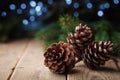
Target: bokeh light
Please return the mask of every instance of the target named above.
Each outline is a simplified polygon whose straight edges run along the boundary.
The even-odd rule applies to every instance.
[[[15,4],[10,4],[9,8],[11,9],[9,10],[15,10],[16,8]]]
[[[79,3],[75,2],[73,5],[74,8],[79,8]]]
[[[41,9],[41,7],[40,6],[36,6],[35,10],[37,11],[35,12],[39,12]]]
[[[67,5],[71,5],[72,4],[72,0],[65,0]]]
[[[79,15],[79,12],[76,11],[72,14],[76,17],[80,16]]]
[[[119,0],[113,0],[113,3],[117,5],[118,3],[119,5]]]
[[[1,14],[2,17],[5,17],[7,14],[6,10],[5,12],[4,10]]]
[[[29,25],[27,24],[29,23],[27,19],[23,19],[22,23],[25,25]]]
[[[35,21],[35,16],[30,16],[29,19],[31,22]]]
[[[17,14],[22,14],[22,9],[17,9]]]
[[[36,6],[36,2],[34,1],[30,1],[30,5],[31,7],[35,7]]]
[[[86,5],[88,9],[92,9],[93,6],[92,3],[88,2],[90,3],[86,3],[88,4]]]
[[[26,5],[27,4],[23,3],[20,5],[21,9],[26,9]]]
[[[108,8],[106,9],[110,8],[110,4],[109,3],[105,3],[104,6],[104,8]]]
[[[38,6],[43,7],[43,3],[42,2],[38,2],[37,4]]]
[[[42,10],[43,12],[47,12],[49,10],[45,7],[43,7]]]
[[[97,13],[98,16],[101,17],[105,14],[104,13],[102,10],[99,10]]]

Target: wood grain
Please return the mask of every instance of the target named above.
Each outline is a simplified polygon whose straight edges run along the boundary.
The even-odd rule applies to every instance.
[[[27,45],[28,41],[29,40],[18,40],[20,41],[16,41],[8,43],[0,43],[0,80],[8,80],[8,79],[12,73],[12,72],[14,69],[14,68],[22,55],[23,52]]]
[[[44,61],[42,46],[41,47],[42,43],[43,42],[32,40],[29,45],[25,52],[24,56],[22,57],[15,70],[13,74],[14,75],[12,75],[10,80],[66,80],[66,75],[61,75],[52,73],[47,69],[49,68],[46,68],[43,64],[43,59]]]
[[[78,63],[74,69],[71,73],[67,75],[67,80],[120,80],[120,73],[117,69],[113,62],[113,60],[112,62],[111,60],[107,62],[106,65],[102,66],[104,67],[99,68],[99,70],[91,70],[86,67],[83,62]],[[119,65],[120,67],[120,63],[119,61]]]

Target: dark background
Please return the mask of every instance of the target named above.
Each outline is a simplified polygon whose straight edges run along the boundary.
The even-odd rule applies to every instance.
[[[31,9],[31,6],[29,5],[30,1],[35,1],[36,3],[41,1],[48,10],[49,11],[40,16],[35,16],[37,21],[38,20],[41,19],[43,21],[47,22],[51,22],[51,18],[52,20],[56,20],[60,14],[65,14],[65,13],[69,14],[73,14],[76,10],[79,14],[79,16],[76,16],[83,20],[88,21],[93,21],[101,19],[106,19],[110,21],[114,24],[115,24],[119,25],[120,17],[120,5],[119,0],[1,0],[0,3],[0,12],[5,11],[7,12],[7,14],[6,18],[8,18],[12,15],[19,17],[21,20],[25,18],[29,18],[30,14],[29,13],[29,9]],[[17,15],[16,10],[20,8],[20,5],[23,3],[25,3],[27,7],[25,10],[22,10],[22,14],[18,14]],[[100,9],[100,5],[105,4],[105,3],[109,3],[110,7],[105,9]],[[97,15],[97,11],[98,11],[100,10],[104,11],[104,16],[100,17]],[[10,10],[9,6],[11,5],[9,4],[15,4],[16,8],[15,10]],[[93,8],[89,9],[86,7],[87,3],[90,3],[88,2],[92,3],[92,7]],[[79,7],[78,8],[74,8],[73,6],[75,2],[79,3]],[[71,1],[73,2],[69,5],[66,4],[66,1]],[[1,19],[3,19],[2,15],[0,18]],[[51,2],[51,4],[48,3]]]
[[[87,22],[94,22],[105,19],[106,20],[107,20],[115,27],[119,28],[120,24],[119,25],[120,19],[120,0],[0,0],[0,38],[3,38],[3,36],[8,36],[9,34],[9,37],[18,37],[24,34],[29,31],[39,30],[45,26],[51,24],[49,23],[55,22],[57,21],[59,16],[61,15],[68,14],[72,16],[76,17]],[[38,11],[38,15],[35,9],[38,5],[38,3],[42,3],[43,6],[39,7],[42,8]],[[13,10],[9,7],[13,4],[15,7],[15,9]],[[21,8],[21,4],[23,4],[26,6],[25,9],[23,9]],[[33,2],[32,4],[34,7],[31,6],[30,3]],[[30,33],[30,35],[32,34],[34,33]],[[19,34],[19,35],[17,34],[18,32]],[[35,2],[35,7],[34,5]]]

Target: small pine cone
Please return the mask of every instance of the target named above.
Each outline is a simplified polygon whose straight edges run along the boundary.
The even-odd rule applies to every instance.
[[[111,41],[107,41],[105,42],[102,41],[98,42],[93,42],[89,44],[87,50],[86,48],[83,56],[83,60],[84,62],[88,67],[92,69],[96,67],[99,67],[100,65],[104,65],[106,61],[110,59],[110,57],[108,56],[112,55],[113,51],[113,43]]]
[[[92,32],[91,28],[87,27],[89,26],[84,25],[84,26],[80,24],[77,26],[76,25],[75,33],[74,34],[70,33],[69,33],[67,38],[67,42],[73,45],[77,48],[83,47],[87,47],[87,46],[92,40],[93,35]]]
[[[69,71],[74,67],[75,63],[75,57],[74,52],[75,52],[72,45],[68,44],[69,43],[60,42],[59,43],[55,43],[50,46],[44,54],[45,59],[44,62],[45,66],[47,66],[50,70],[51,71],[57,73],[64,73]]]

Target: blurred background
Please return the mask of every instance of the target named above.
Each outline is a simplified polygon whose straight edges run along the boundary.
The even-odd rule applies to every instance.
[[[92,28],[94,31],[95,29],[95,40],[98,41],[102,40],[104,41],[109,40],[113,41],[116,46],[119,46],[120,42],[120,0],[0,0],[0,42],[6,42],[17,39],[26,38],[36,38],[40,40],[44,40],[45,41],[45,45],[47,46],[54,42],[62,41],[66,41],[67,33],[70,32],[74,32],[74,29],[76,25],[80,23],[85,24],[86,24]]]

